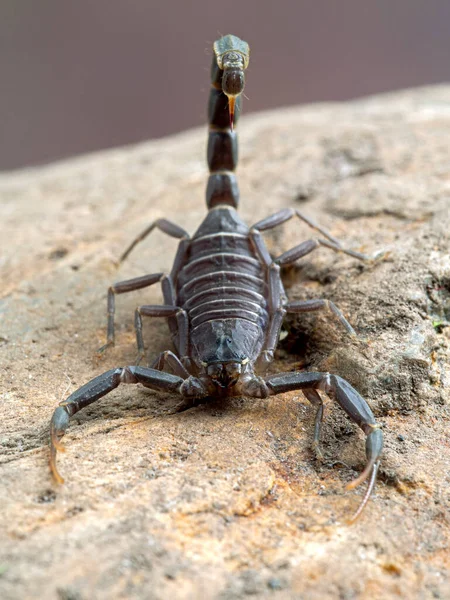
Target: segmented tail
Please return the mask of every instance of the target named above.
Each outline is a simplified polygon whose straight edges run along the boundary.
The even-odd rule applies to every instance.
[[[247,67],[249,62],[249,47],[247,43],[232,35],[226,35],[215,42],[213,47],[214,53],[211,74],[212,87],[209,98],[208,111],[209,132],[207,154],[207,159],[210,173],[206,193],[206,201],[209,209],[219,205],[227,205],[237,208],[239,200],[239,190],[235,173],[238,157],[238,147],[236,134],[233,129],[238,120],[241,108],[241,95],[243,91],[245,82],[244,71]]]

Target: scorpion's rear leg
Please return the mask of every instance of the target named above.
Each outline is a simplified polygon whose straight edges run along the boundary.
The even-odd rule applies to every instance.
[[[51,419],[50,432],[50,467],[55,480],[60,483],[64,481],[56,468],[56,458],[57,450],[62,450],[61,439],[64,435],[69,425],[70,418],[80,410],[106,395],[122,383],[133,384],[140,383],[149,388],[179,394],[184,380],[178,376],[148,368],[129,366],[110,370],[90,381],[72,394],[56,408]]]
[[[295,372],[276,375],[266,378],[265,382],[269,395],[276,395],[284,392],[296,390],[320,390],[337,401],[348,415],[366,434],[366,446],[367,464],[361,475],[349,484],[346,489],[353,489],[369,477],[369,482],[367,490],[357,510],[349,521],[353,522],[359,517],[371,495],[374,487],[383,445],[383,435],[368,404],[352,386],[344,379],[334,374],[309,372]],[[317,418],[315,437],[320,434],[320,426],[317,428]]]

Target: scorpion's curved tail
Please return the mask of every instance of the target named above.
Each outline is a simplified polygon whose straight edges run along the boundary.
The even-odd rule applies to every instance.
[[[214,52],[211,75],[212,86],[209,98],[208,111],[209,132],[207,154],[207,159],[210,173],[207,186],[206,199],[208,210],[218,205],[226,205],[237,208],[239,200],[239,189],[234,171],[236,167],[238,154],[237,138],[233,127],[237,122],[241,107],[241,96],[245,84],[244,72],[249,62],[249,45],[234,35],[226,35],[215,42],[213,48]]]

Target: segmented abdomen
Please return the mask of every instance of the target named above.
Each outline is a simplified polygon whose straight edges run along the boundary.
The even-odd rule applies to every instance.
[[[191,334],[200,325],[208,321],[222,319],[243,319],[253,322],[264,330],[268,321],[268,314],[266,308],[267,287],[265,279],[265,273],[255,253],[247,233],[237,233],[226,231],[215,231],[204,233],[200,230],[191,242],[187,261],[177,277],[178,304],[188,312]],[[227,212],[231,209],[219,209]],[[223,221],[216,224],[223,226]]]

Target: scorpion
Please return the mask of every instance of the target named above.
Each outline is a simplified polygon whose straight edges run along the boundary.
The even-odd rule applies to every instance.
[[[349,334],[356,335],[351,325],[333,301],[321,299],[288,302],[279,271],[322,246],[364,261],[371,257],[346,248],[326,230],[298,210],[286,208],[248,227],[238,215],[239,191],[235,173],[238,155],[237,137],[234,129],[241,111],[241,98],[245,83],[245,71],[249,63],[249,45],[236,36],[226,35],[214,43],[208,111],[209,129],[207,151],[209,174],[206,191],[207,214],[192,238],[183,228],[163,218],[155,220],[132,242],[119,260],[124,260],[139,242],[156,229],[180,241],[170,274],[158,273],[145,275],[113,284],[107,292],[107,343],[100,349],[101,353],[114,344],[115,295],[145,288],[160,282],[164,301],[163,305],[143,305],[136,308],[134,321],[138,352],[136,365],[111,369],[88,382],[59,404],[52,415],[50,429],[50,466],[54,479],[60,483],[64,481],[57,469],[56,457],[71,417],[122,384],[140,384],[150,389],[179,395],[189,408],[222,397],[242,396],[254,398],[264,398],[299,389],[316,409],[313,446],[317,457],[321,458],[320,441],[324,407],[320,392],[335,400],[366,435],[366,466],[359,476],[346,486],[351,490],[368,479],[367,489],[350,522],[359,517],[374,490],[383,444],[383,434],[367,402],[346,380],[336,374],[320,372],[287,372],[263,377],[255,373],[256,369],[263,370],[273,359],[285,313],[301,313],[329,309]],[[320,234],[272,259],[261,234],[296,217]],[[167,317],[176,353],[169,350],[161,353],[151,367],[138,366],[144,354],[142,317]]]

